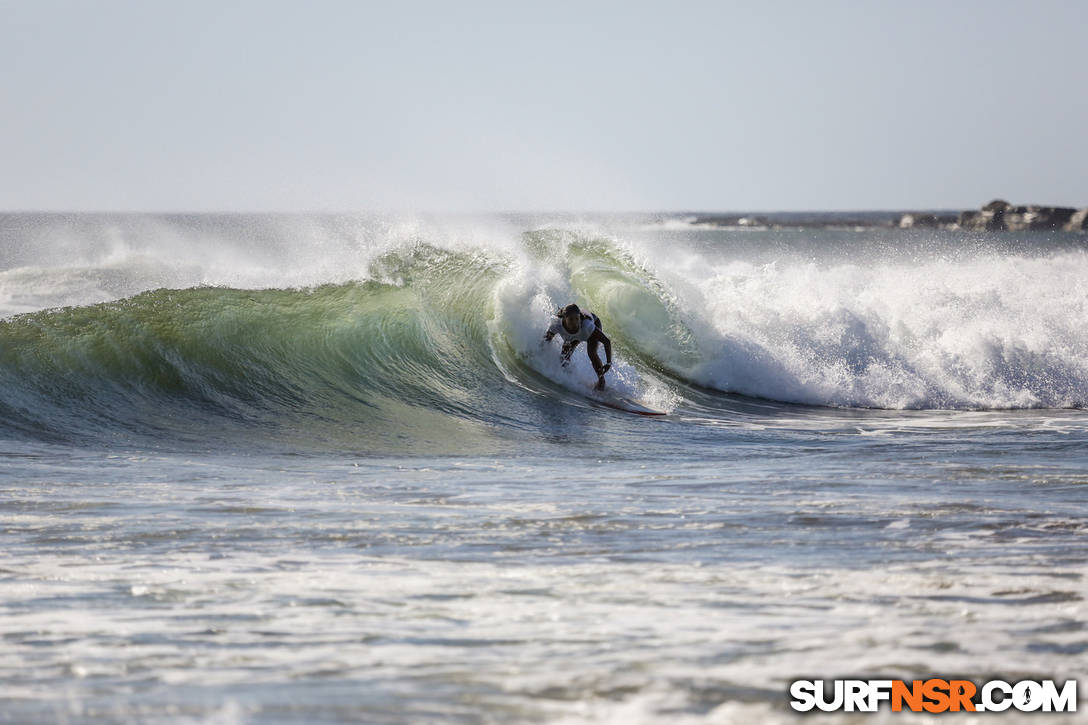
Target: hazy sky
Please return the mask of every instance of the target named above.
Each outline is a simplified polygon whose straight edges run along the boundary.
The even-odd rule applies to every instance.
[[[0,209],[141,210],[745,210],[975,207],[998,195],[1014,201],[1088,205],[1088,2],[554,2],[136,2],[0,2]]]

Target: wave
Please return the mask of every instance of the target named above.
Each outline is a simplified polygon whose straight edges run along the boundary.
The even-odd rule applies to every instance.
[[[27,220],[37,244],[8,245],[0,285],[8,316],[0,321],[0,425],[11,434],[61,441],[149,435],[198,442],[221,436],[279,441],[366,441],[375,446],[449,446],[473,436],[492,445],[505,435],[534,435],[556,410],[592,408],[593,373],[584,354],[568,370],[559,367],[556,344],[543,345],[540,337],[558,306],[573,300],[600,314],[617,352],[611,383],[619,392],[668,410],[730,415],[738,395],[804,405],[891,409],[1079,408],[1088,401],[1088,294],[1081,283],[1088,271],[1088,256],[1080,249],[1043,250],[1028,254],[981,248],[924,257],[872,247],[844,260],[840,250],[813,256],[811,243],[792,249],[770,243],[755,254],[721,238],[609,232],[580,225],[541,225],[526,231],[508,225],[391,223],[352,219],[100,218]],[[0,233],[28,238],[8,220]]]

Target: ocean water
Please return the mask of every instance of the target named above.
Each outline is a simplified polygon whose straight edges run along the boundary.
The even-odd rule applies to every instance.
[[[850,228],[724,229],[653,216],[441,218],[261,215],[7,215],[0,221],[0,722],[735,723],[797,722],[788,705],[788,682],[819,677],[1074,679],[1088,666],[1088,253],[1084,236]],[[571,300],[599,314],[616,350],[610,389],[669,414],[650,419],[601,406],[584,352],[562,369],[557,344],[540,341],[555,309]],[[820,722],[923,722],[926,717],[887,713],[817,717]]]

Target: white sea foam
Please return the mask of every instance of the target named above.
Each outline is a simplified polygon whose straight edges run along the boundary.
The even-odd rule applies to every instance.
[[[931,564],[864,573],[849,569],[599,563],[510,567],[478,562],[403,560],[294,551],[289,558],[261,553],[209,560],[206,554],[177,554],[150,561],[113,552],[101,563],[75,554],[36,562],[6,554],[0,562],[19,585],[9,590],[3,633],[17,645],[0,658],[0,674],[9,679],[21,668],[29,631],[49,641],[30,680],[9,688],[6,695],[29,702],[62,704],[93,697],[92,683],[124,690],[144,672],[155,678],[141,687],[145,698],[177,707],[212,681],[216,690],[258,693],[265,708],[276,701],[275,689],[295,690],[297,683],[364,676],[425,710],[431,689],[483,690],[474,700],[479,708],[531,710],[563,723],[652,723],[678,710],[681,723],[777,722],[789,717],[782,706],[790,679],[858,673],[907,679],[942,672],[980,679],[1010,669],[1040,677],[1056,665],[1051,650],[1026,651],[1017,633],[1084,618],[1082,581]],[[188,703],[211,717],[240,717],[242,707],[217,712],[214,701]],[[366,688],[337,693],[341,706],[375,697]],[[82,601],[81,608],[38,611],[35,601]],[[140,700],[117,699],[118,716],[140,713]],[[550,512],[510,509],[546,525]],[[53,686],[57,675],[64,676],[65,688]],[[303,707],[320,708],[311,696]]]
[[[683,323],[694,333],[699,352],[696,360],[680,360],[674,333],[659,326],[660,334],[639,330],[638,344],[681,375],[707,387],[788,402],[875,408],[972,408],[1083,407],[1088,401],[1088,288],[1081,283],[1088,273],[1088,253],[1075,251],[1025,256],[1018,254],[963,254],[951,259],[859,259],[856,263],[824,262],[787,257],[779,261],[757,262],[681,252],[665,255],[644,245],[641,252],[652,260],[650,266],[675,297]]]

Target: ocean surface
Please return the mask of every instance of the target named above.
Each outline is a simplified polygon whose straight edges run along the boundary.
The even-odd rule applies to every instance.
[[[764,723],[800,721],[788,708],[788,682],[821,677],[1072,679],[1084,676],[1088,659],[1088,238],[1072,234],[990,234],[824,224],[761,228],[700,226],[680,216],[380,217],[321,215],[121,215],[5,214],[0,226],[0,723]],[[610,389],[669,415],[650,419],[605,407],[590,389],[596,378],[581,348],[567,369],[541,337],[557,307],[573,301],[599,315],[616,351]],[[927,718],[886,711],[876,716],[824,715],[819,721],[920,723]],[[1039,720],[1010,713],[980,721]]]

